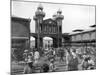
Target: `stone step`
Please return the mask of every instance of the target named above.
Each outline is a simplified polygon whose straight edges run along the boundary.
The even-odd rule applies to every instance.
[[[11,72],[11,75],[22,74],[23,74],[24,71],[20,70],[22,71],[15,71]]]
[[[19,72],[23,72],[23,70],[14,70],[16,71],[12,71],[12,73]]]
[[[58,72],[59,71],[67,71],[67,67],[56,67],[56,71]]]
[[[56,70],[57,72],[62,71],[67,71],[67,64],[65,63],[66,64],[62,63],[57,63],[55,69],[56,67]]]
[[[62,67],[66,67],[68,65],[64,64],[58,64],[55,66]]]
[[[66,66],[68,64],[64,63],[55,63],[55,65],[62,66]]]

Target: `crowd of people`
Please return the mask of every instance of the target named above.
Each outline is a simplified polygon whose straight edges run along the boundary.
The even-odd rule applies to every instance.
[[[68,55],[66,59],[66,60],[68,64],[68,70],[72,71],[75,70],[86,70],[95,69],[96,67],[96,61],[95,48],[94,49],[90,47],[91,48],[71,48],[68,50],[67,51],[66,55],[67,54]],[[69,57],[69,58],[68,59],[68,57]]]
[[[26,50],[24,50],[23,56],[25,64],[24,71],[25,74],[31,73],[42,72],[55,72],[57,68],[56,67],[55,61],[56,63],[56,61],[61,62],[65,62],[66,64],[65,63],[66,69],[66,71],[70,71],[83,70],[88,70],[95,69],[96,67],[96,57],[95,48],[92,47],[88,48],[83,48],[77,47],[79,48],[71,47],[63,47],[59,48],[50,48],[47,50],[46,50],[42,48],[41,51],[41,53],[39,49],[33,49],[32,51]],[[44,61],[43,59],[44,57]]]
[[[43,52],[41,51],[42,54],[40,54],[40,51],[37,50],[37,49],[34,49],[33,52],[32,51],[30,52],[28,50],[25,50],[23,56],[25,60],[24,60],[26,62],[26,65],[24,69],[24,73],[34,73],[36,68],[39,67],[39,70],[40,70],[39,72],[50,72],[50,71],[53,71],[54,68],[54,65],[53,66],[55,59],[56,56],[55,56],[55,50],[52,49],[52,48],[46,51],[46,50],[40,49],[43,50]],[[44,61],[42,60],[40,61],[41,57],[42,57],[46,59]],[[48,63],[45,63],[45,61],[50,61]],[[41,61],[43,61],[43,62],[41,62]],[[41,62],[40,64],[39,62]],[[42,63],[43,63],[43,64]],[[41,65],[42,64],[42,65]],[[39,65],[39,66],[38,65]]]

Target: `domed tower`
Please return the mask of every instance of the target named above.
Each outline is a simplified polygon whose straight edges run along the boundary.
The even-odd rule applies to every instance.
[[[54,14],[53,17],[56,21],[57,22],[58,30],[58,47],[60,47],[62,42],[62,21],[64,18],[63,14],[62,16],[62,11],[59,9],[57,12],[57,14]]]
[[[44,16],[45,18],[45,13],[43,11],[43,6],[41,4],[37,7],[37,11],[35,12],[35,16],[33,18],[35,21],[35,31],[36,33],[41,32],[41,25],[43,21]]]
[[[57,12],[56,19],[59,30],[59,33],[62,33],[62,21],[64,18],[63,14],[62,16],[62,11],[59,9]]]
[[[38,35],[36,39],[36,48],[42,47],[42,42],[43,44],[42,39],[41,37],[40,39],[40,34],[42,30],[42,26],[43,18],[45,17],[45,13],[43,11],[43,6],[40,4],[37,8],[36,13],[35,11],[35,16],[33,18],[35,21],[35,33],[39,34]]]

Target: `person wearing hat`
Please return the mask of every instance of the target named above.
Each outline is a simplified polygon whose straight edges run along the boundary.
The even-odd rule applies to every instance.
[[[78,66],[79,62],[77,56],[75,52],[77,51],[74,50],[72,52],[71,51],[72,57],[69,63],[70,69],[68,70],[73,71],[78,70]]]
[[[23,57],[25,62],[29,61],[28,60],[28,50],[24,50]]]
[[[33,63],[32,58],[32,54],[30,53],[29,52],[27,62],[25,67],[24,70],[24,74],[27,74],[32,73]]]
[[[24,68],[24,72],[22,73],[27,74],[32,73],[32,63],[33,65],[32,58],[32,53],[29,53],[28,50],[24,50],[24,55],[23,53],[25,60],[25,62],[26,64]]]

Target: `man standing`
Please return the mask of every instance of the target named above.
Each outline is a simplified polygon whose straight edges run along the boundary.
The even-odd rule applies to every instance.
[[[74,51],[76,50],[72,51],[72,58],[69,63],[70,69],[68,70],[73,71],[78,70],[78,63],[79,65],[77,55],[75,52],[77,51]]]
[[[60,49],[60,61],[64,61],[63,56],[64,58],[64,50],[62,49]]]

